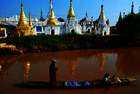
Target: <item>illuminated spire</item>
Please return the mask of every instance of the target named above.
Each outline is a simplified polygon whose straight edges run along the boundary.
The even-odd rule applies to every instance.
[[[101,10],[100,14],[99,19],[100,20],[104,21],[105,19],[104,11],[103,6],[102,4],[101,6]]]
[[[67,18],[75,17],[74,9],[73,8],[72,4],[72,0],[70,0],[70,6]]]
[[[131,9],[131,14],[134,14],[134,2],[132,2]]]
[[[58,25],[58,22],[55,16],[53,9],[53,0],[50,0],[50,11],[48,19],[47,24],[53,26]]]
[[[21,0],[21,5],[20,16],[18,24],[19,27],[19,25],[23,25],[27,24],[26,15],[25,17],[24,9],[23,0]]]

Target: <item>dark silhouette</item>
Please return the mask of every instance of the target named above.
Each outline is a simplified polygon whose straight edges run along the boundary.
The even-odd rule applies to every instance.
[[[111,82],[115,82],[115,75],[114,75],[110,78]]]
[[[50,84],[52,87],[56,86],[56,71],[57,69],[55,65],[56,61],[57,60],[52,60],[50,65],[49,68],[49,78]]]
[[[110,74],[109,73],[105,73],[104,77],[102,78],[105,79],[107,78],[108,80],[110,78]]]
[[[111,83],[110,78],[110,74],[109,73],[105,73],[104,77],[103,78],[103,84],[108,85],[112,84]]]

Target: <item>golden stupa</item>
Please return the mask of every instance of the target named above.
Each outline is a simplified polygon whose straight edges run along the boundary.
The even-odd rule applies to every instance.
[[[23,2],[21,3],[20,18],[19,18],[19,21],[16,29],[16,35],[18,35],[18,36],[29,36],[29,35],[32,35],[34,33],[32,32],[32,22],[31,19],[30,20],[28,24],[26,17],[24,12]],[[30,17],[30,18],[32,18]],[[31,25],[31,26],[30,26]]]
[[[70,0],[70,6],[67,18],[75,17],[74,9],[73,8],[72,4],[72,0]]]
[[[100,14],[99,19],[103,21],[105,20],[104,9],[103,10],[103,5],[101,5],[101,10]]]
[[[59,24],[59,23],[56,18],[54,13],[53,8],[52,0],[50,0],[50,11],[49,16],[47,21],[47,25],[54,26],[60,25]]]

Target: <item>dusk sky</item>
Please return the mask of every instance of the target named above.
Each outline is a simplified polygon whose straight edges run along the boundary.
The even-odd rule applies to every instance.
[[[135,11],[137,14],[138,10],[139,12],[140,0],[73,0],[73,5],[75,12],[76,17],[79,19],[84,17],[87,10],[87,12],[89,17],[93,17],[94,20],[98,18],[100,11],[100,7],[103,2],[104,6],[104,8],[106,19],[107,17],[110,21],[110,24],[113,25],[115,25],[118,18],[120,12],[126,12],[126,14],[130,12],[131,6],[132,1],[134,1],[135,7]],[[44,18],[46,18],[49,10],[49,0],[24,0],[24,7],[26,15],[27,16],[28,11],[29,13],[29,7],[30,9],[33,17],[39,17],[41,9],[43,10],[43,14]],[[11,16],[18,15],[20,10],[20,4],[21,0],[1,0],[0,12],[0,16],[3,17],[7,17]],[[69,4],[69,0],[54,0],[54,8],[55,14],[57,17],[61,17],[66,18],[68,13]]]

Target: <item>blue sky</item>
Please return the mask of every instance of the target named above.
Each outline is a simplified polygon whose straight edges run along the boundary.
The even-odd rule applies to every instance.
[[[103,2],[104,6],[104,9],[106,18],[110,19],[110,24],[114,26],[118,18],[120,12],[126,12],[126,14],[130,12],[131,6],[132,1],[134,1],[135,7],[135,12],[138,12],[140,4],[140,0],[73,0],[73,5],[75,12],[75,14],[78,19],[84,17],[87,10],[88,14],[88,16],[91,17],[93,16],[94,19],[97,19],[99,15],[100,11],[100,7]],[[26,15],[29,11],[29,7],[32,13],[33,17],[39,17],[41,9],[43,10],[43,15],[46,19],[48,13],[49,5],[49,0],[24,0],[24,7]],[[20,4],[21,0],[1,0],[0,3],[1,3],[0,10],[0,16],[2,17],[9,16],[18,15],[20,10]],[[57,17],[61,17],[66,18],[67,16],[69,5],[69,0],[54,0],[54,8],[55,14]]]

